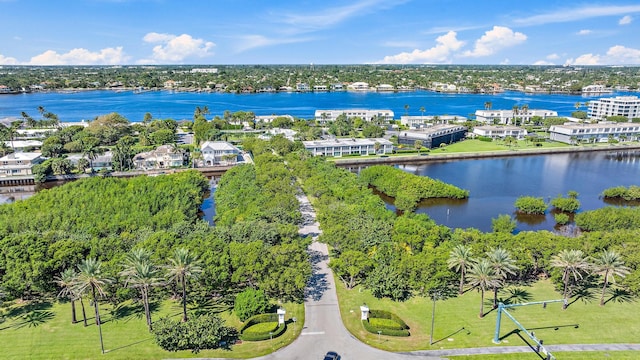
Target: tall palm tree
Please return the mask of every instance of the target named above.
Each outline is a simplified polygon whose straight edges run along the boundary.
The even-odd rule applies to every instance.
[[[492,102],[490,101],[486,101],[484,104],[485,110],[491,110],[492,106]]]
[[[459,244],[450,252],[450,256],[447,262],[449,268],[461,273],[460,274],[459,295],[463,294],[464,289],[465,275],[467,270],[471,265],[474,261],[470,247],[467,247],[461,244]]]
[[[174,251],[173,257],[169,259],[171,264],[167,266],[168,272],[168,276],[171,280],[175,280],[181,285],[182,293],[183,317],[182,321],[185,322],[188,320],[186,307],[187,301],[187,278],[197,278],[202,273],[202,269],[200,266],[200,262],[196,256],[184,248],[179,248]]]
[[[562,279],[564,283],[563,294],[564,303],[563,308],[567,307],[569,281],[572,276],[576,282],[580,278],[582,278],[582,272],[587,272],[591,266],[588,259],[581,250],[569,250],[565,249],[558,254],[553,256],[550,263],[554,267],[561,268],[563,271]]]
[[[470,285],[480,288],[481,292],[481,302],[479,315],[480,319],[484,317],[484,295],[487,288],[491,288],[500,285],[500,280],[497,276],[494,268],[488,259],[483,259],[478,262],[474,263],[469,272],[468,276]]]
[[[515,264],[515,260],[511,258],[510,253],[506,250],[499,247],[486,253],[488,259],[495,271],[497,277],[499,281],[497,285],[493,287],[494,294],[493,307],[494,309],[498,307],[497,296],[499,288],[504,282],[509,275],[515,275],[515,271],[517,270],[517,266]]]
[[[161,269],[152,263],[150,259],[150,252],[143,249],[137,249],[128,255],[124,263],[124,269],[119,275],[126,277],[126,284],[132,288],[138,288],[140,291],[148,327],[150,332],[152,329],[152,325],[149,302],[149,294],[151,287],[164,284]]]
[[[54,278],[55,283],[60,287],[61,287],[61,291],[58,293],[58,297],[67,298],[71,301],[72,318],[71,323],[75,324],[77,321],[75,303],[75,301],[78,297],[75,291],[74,286],[76,279],[77,273],[71,268],[67,268],[58,276]]]
[[[421,112],[422,116],[422,122],[424,122],[424,118],[425,108],[424,106],[421,106],[419,110]]]
[[[630,273],[630,269],[624,265],[624,262],[621,255],[612,250],[607,250],[595,258],[594,265],[595,273],[603,276],[604,280],[600,302],[600,306],[604,306],[604,298],[606,289],[609,282],[615,283],[615,276],[624,277]]]
[[[405,104],[404,107],[405,111],[405,115],[409,116],[408,115],[408,111],[410,107],[408,104]]]
[[[78,270],[79,272],[76,279],[76,291],[81,294],[88,292],[91,292],[95,314],[96,325],[98,325],[100,337],[101,349],[102,353],[104,353],[104,347],[101,328],[101,323],[98,302],[98,296],[105,296],[104,286],[112,281],[101,274],[101,262],[93,258],[89,258],[82,261],[78,266]]]

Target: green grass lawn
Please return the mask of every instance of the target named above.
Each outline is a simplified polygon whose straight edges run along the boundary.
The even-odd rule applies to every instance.
[[[639,355],[638,352],[630,351],[613,351],[609,352],[558,352],[553,354],[557,359],[568,360],[600,359],[613,360],[633,360],[638,359]],[[450,359],[469,360],[537,360],[541,359],[532,352],[530,353],[502,354],[490,355],[476,355],[454,356],[449,356]]]
[[[109,305],[101,306],[102,330],[106,354],[101,356],[98,328],[93,321],[93,308],[85,302],[87,316],[91,318],[88,328],[81,323],[71,324],[71,308],[69,303],[59,303],[55,302],[26,306],[22,305],[0,308],[0,359],[149,359],[206,357],[245,358],[263,355],[291,343],[300,332],[304,321],[304,308],[302,304],[286,303],[282,305],[287,311],[288,328],[283,335],[270,341],[248,342],[232,346],[230,350],[210,350],[194,354],[188,351],[168,352],[161,349],[153,342],[152,336],[147,330],[141,306],[123,306],[115,313]],[[164,301],[152,315],[154,320],[164,316],[181,317],[180,305],[176,302]],[[240,327],[240,321],[228,310],[219,314],[231,326]],[[293,323],[289,320],[293,317],[298,318],[295,334]],[[78,319],[82,319],[80,305],[77,306]]]
[[[485,299],[485,318],[479,319],[480,301],[480,293],[472,289],[459,297],[436,301],[434,344],[429,346],[429,335],[431,326],[432,300],[421,297],[414,297],[404,302],[393,302],[387,299],[376,299],[369,292],[358,287],[348,292],[340,282],[337,286],[342,318],[349,331],[364,342],[384,350],[399,351],[495,346],[492,342],[496,321],[496,312],[491,310],[492,294],[487,293]],[[545,310],[541,305],[516,308],[510,311],[524,326],[535,332],[537,337],[544,340],[545,344],[604,343],[637,343],[640,338],[640,305],[633,299],[610,300],[603,308],[598,305],[599,298],[597,294],[588,301],[576,300],[564,311],[561,303],[550,303]],[[407,338],[384,336],[378,341],[378,335],[368,333],[361,324],[359,307],[364,303],[371,309],[379,309],[391,311],[404,320],[410,327],[411,336]],[[500,293],[500,298],[508,298],[515,294],[510,301],[514,303],[558,299],[562,296],[556,291],[550,281],[542,280],[530,286],[512,287]],[[503,316],[500,334],[502,345],[520,346],[525,344],[515,332],[517,328],[509,319]]]

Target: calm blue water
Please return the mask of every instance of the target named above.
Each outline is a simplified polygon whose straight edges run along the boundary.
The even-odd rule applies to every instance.
[[[453,228],[474,228],[490,232],[492,219],[504,214],[512,215],[517,220],[517,231],[542,230],[554,230],[555,221],[552,213],[548,211],[545,216],[520,216],[515,213],[514,202],[520,196],[542,197],[547,203],[559,195],[566,196],[568,191],[578,191],[581,204],[581,211],[593,210],[609,205],[600,196],[603,190],[616,186],[640,185],[640,152],[633,156],[617,157],[617,152],[592,152],[590,153],[579,153],[448,161],[430,163],[423,165],[399,165],[398,167],[413,174],[432,177],[470,191],[470,197],[465,200],[435,199],[422,202],[416,212],[427,214],[438,223]],[[389,208],[393,208],[388,198],[384,198]]]
[[[306,119],[312,119],[316,109],[345,109],[354,108],[377,109],[390,109],[394,111],[396,119],[405,113],[405,105],[409,105],[409,115],[421,115],[419,107],[426,107],[425,115],[455,115],[467,117],[476,110],[484,108],[484,102],[491,101],[494,109],[510,109],[515,105],[521,106],[527,104],[530,109],[547,109],[557,111],[560,116],[568,116],[574,111],[576,102],[585,102],[597,98],[572,95],[542,94],[527,94],[516,92],[486,95],[476,94],[445,94],[423,91],[392,93],[378,93],[374,92],[300,93],[225,94],[217,93],[200,93],[157,91],[135,94],[130,91],[119,92],[111,91],[84,91],[75,93],[40,93],[0,96],[0,118],[17,117],[24,111],[38,119],[37,107],[43,106],[49,111],[57,114],[62,122],[74,122],[93,119],[97,116],[114,112],[118,112],[132,122],[142,121],[144,114],[149,111],[155,118],[169,118],[177,120],[192,119],[196,106],[208,106],[211,111],[211,116],[222,115],[224,111],[252,111],[258,115],[287,114]]]

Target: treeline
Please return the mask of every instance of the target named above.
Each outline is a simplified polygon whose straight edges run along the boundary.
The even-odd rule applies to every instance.
[[[104,299],[115,306],[125,300],[140,300],[138,292],[127,288],[124,279],[119,276],[126,258],[132,251],[142,249],[150,252],[149,260],[156,265],[167,263],[177,249],[186,249],[199,259],[202,270],[200,277],[188,279],[190,303],[199,304],[217,302],[232,306],[236,294],[247,288],[261,289],[270,299],[300,300],[310,271],[305,241],[300,241],[295,224],[301,216],[291,207],[281,207],[286,210],[280,223],[274,222],[279,204],[271,204],[271,212],[254,215],[246,208],[245,217],[236,218],[219,211],[219,219],[234,218],[228,223],[213,227],[198,218],[198,210],[209,182],[197,171],[162,176],[121,179],[99,177],[81,180],[41,192],[27,200],[0,206],[0,290],[7,299],[48,299],[60,292],[54,280],[67,270],[74,269],[83,261],[90,258],[102,263],[103,276],[113,280],[104,286]],[[279,189],[285,182],[271,182],[271,175],[259,171],[258,179],[262,179],[257,191],[271,191],[273,200],[284,198],[279,191],[292,191],[291,182]],[[181,299],[180,286],[169,283],[151,290],[149,296],[153,301],[171,298]],[[223,177],[222,184],[233,184],[232,173]],[[223,186],[218,190],[222,199],[226,190]],[[264,162],[266,170],[271,167]]]
[[[365,168],[360,173],[360,178],[368,184],[373,186],[378,190],[395,199],[394,203],[397,209],[404,211],[413,211],[420,200],[431,198],[446,198],[463,199],[469,197],[469,192],[447,183],[424,176],[419,176],[411,174],[394,167],[382,165],[377,165]]]

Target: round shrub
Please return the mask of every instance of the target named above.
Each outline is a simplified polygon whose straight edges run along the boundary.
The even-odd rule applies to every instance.
[[[541,197],[521,196],[515,202],[515,206],[519,212],[527,214],[538,214],[543,215],[546,211],[548,206]]]
[[[569,215],[568,215],[564,213],[558,213],[554,215],[554,218],[557,224],[562,225],[564,225],[568,223],[570,218]]]
[[[234,311],[238,317],[243,322],[252,316],[265,313],[270,305],[268,299],[262,290],[247,289],[237,295],[234,304]]]

